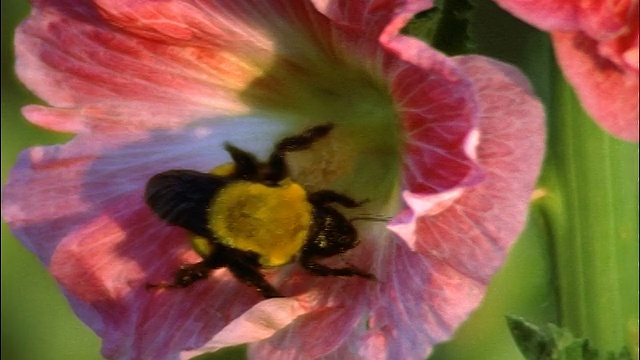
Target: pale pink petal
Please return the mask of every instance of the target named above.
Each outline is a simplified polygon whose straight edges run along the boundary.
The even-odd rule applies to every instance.
[[[301,316],[267,340],[252,344],[249,348],[248,357],[254,359],[317,359],[335,350],[344,340],[354,327],[361,309],[354,298],[354,302],[335,308],[329,307],[313,311]]]
[[[62,132],[77,133],[81,132],[85,130],[85,118],[82,113],[71,109],[61,109],[51,108],[39,105],[27,105],[21,109],[24,117],[34,124],[50,130]]]
[[[431,350],[432,346],[449,338],[455,330],[469,315],[482,299],[486,284],[479,283],[456,271],[444,262],[432,262],[420,254],[412,251],[402,244],[395,242],[386,249],[394,258],[389,257],[388,274],[378,292],[377,306],[372,309],[368,326],[370,330],[368,334],[372,346],[365,346],[360,349],[362,357],[374,356],[381,346],[374,344],[384,338],[383,352],[386,359],[410,359],[425,358]]]
[[[455,329],[481,301],[488,281],[504,261],[508,249],[524,226],[528,201],[541,165],[544,141],[543,128],[543,110],[532,93],[525,78],[515,69],[485,58],[468,56],[456,60],[473,80],[480,105],[480,140],[477,159],[487,174],[482,183],[467,189],[445,210],[432,214],[416,206],[395,220],[404,222],[403,226],[392,226],[399,236],[415,246],[418,253],[411,253],[405,246],[396,245],[389,259],[388,274],[397,274],[381,286],[380,296],[389,296],[397,305],[378,309],[372,320],[380,323],[374,327],[384,336],[371,336],[372,346],[366,349],[376,349],[375,342],[382,338],[387,339],[386,354],[392,358],[413,358],[426,356],[433,344],[448,337]],[[405,338],[417,337],[420,332],[430,340],[417,345],[418,341],[398,341]],[[381,299],[380,303],[386,304],[389,300]]]
[[[196,351],[183,352],[180,357],[187,359],[208,352],[212,352],[224,347],[232,346],[262,340],[271,336],[277,331],[283,328],[298,316],[302,315],[306,311],[299,304],[295,298],[277,298],[273,299],[269,299],[260,302],[231,322],[203,346]]]
[[[227,0],[219,0],[214,2],[191,0],[183,1],[171,0],[159,2],[142,2],[131,0],[120,1],[116,0],[96,0],[97,8],[107,21],[125,31],[144,37],[166,42],[176,41],[181,44],[197,44],[211,49],[214,53],[225,52],[257,59],[264,54],[259,50],[270,50],[264,47],[277,39],[279,35],[311,25],[301,22],[310,14],[312,7],[305,1],[272,0],[268,1],[252,0],[239,1]]]
[[[484,295],[485,284],[477,283],[443,263],[433,263],[422,255],[411,250],[401,241],[389,234],[384,238],[385,244],[379,248],[374,256],[380,260],[377,266],[378,286],[368,289],[371,307],[360,319],[360,323],[338,349],[329,355],[326,359],[418,359],[425,358],[434,344],[446,340],[475,307]]]
[[[417,13],[433,6],[433,0],[395,0],[391,1],[387,0],[311,0],[318,10],[339,26],[358,29],[363,35],[378,38],[383,32],[398,33],[407,22]]]
[[[362,326],[363,317],[369,304],[370,290],[378,286],[377,282],[354,277],[348,278],[316,277],[301,269],[297,265],[287,271],[279,274],[275,282],[280,283],[279,289],[286,293],[299,294],[296,298],[300,306],[308,311],[275,333],[270,338],[251,344],[249,348],[249,358],[258,359],[313,359],[325,356],[336,350],[350,335],[356,327]],[[372,239],[365,238],[362,245],[350,251],[341,259],[328,259],[322,263],[335,267],[341,267],[347,262],[363,269],[371,268],[371,259],[375,252]]]
[[[282,136],[283,127],[262,119],[220,119],[216,126],[195,126],[181,131],[140,133],[97,136],[81,135],[67,145],[31,149],[23,153],[3,190],[3,214],[17,236],[49,266],[51,271],[64,288],[79,316],[104,339],[103,354],[108,358],[127,359],[145,358],[172,359],[182,350],[201,346],[228,323],[260,300],[260,294],[240,283],[225,270],[217,271],[210,281],[192,286],[184,291],[148,291],[144,284],[172,280],[171,273],[184,263],[197,261],[197,256],[190,249],[185,230],[165,226],[143,203],[142,194],[147,179],[154,174],[167,169],[186,168],[204,171],[230,160],[222,148],[222,141],[228,141],[265,156],[270,150],[273,140]]]
[[[481,139],[478,151],[479,161],[487,173],[487,178],[483,183],[468,190],[448,209],[435,215],[426,216],[416,213],[417,220],[416,233],[420,240],[416,242],[418,251],[436,259],[446,258],[448,263],[461,273],[486,281],[504,261],[504,252],[511,244],[524,225],[528,203],[540,166],[543,149],[543,111],[522,75],[511,67],[479,57],[462,57],[458,61],[475,81],[481,105]],[[455,242],[450,239],[453,234],[458,234],[459,241]]]

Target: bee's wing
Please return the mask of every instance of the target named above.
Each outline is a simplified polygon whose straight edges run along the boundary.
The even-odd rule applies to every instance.
[[[208,223],[207,214],[210,203],[214,195],[227,181],[222,177],[190,170],[171,170],[154,175],[147,183],[145,193],[145,200],[148,205],[159,218],[170,224],[179,226],[206,238],[214,237],[207,225]]]

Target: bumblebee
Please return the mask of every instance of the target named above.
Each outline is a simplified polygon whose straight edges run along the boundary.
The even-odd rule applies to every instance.
[[[147,204],[158,217],[168,224],[181,227],[193,233],[192,248],[203,258],[200,262],[181,266],[174,274],[173,283],[148,284],[149,288],[185,288],[196,282],[207,278],[212,270],[225,267],[239,280],[256,289],[266,298],[282,296],[266,279],[259,270],[285,265],[297,259],[303,268],[312,274],[320,276],[356,276],[374,280],[373,275],[350,265],[336,269],[322,264],[318,260],[341,254],[357,246],[359,242],[357,231],[349,220],[333,206],[355,208],[364,204],[344,195],[330,190],[310,192],[290,178],[288,165],[285,158],[287,153],[305,150],[330,133],[334,125],[327,124],[311,128],[298,135],[284,138],[277,143],[266,162],[261,162],[252,154],[227,143],[225,147],[233,162],[219,166],[208,173],[189,170],[170,170],[155,175],[147,183],[144,196]]]

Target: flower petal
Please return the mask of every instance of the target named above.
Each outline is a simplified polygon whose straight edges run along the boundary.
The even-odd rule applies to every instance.
[[[567,79],[574,88],[583,106],[599,125],[614,135],[629,141],[638,141],[639,92],[638,77],[639,72],[638,53],[639,40],[638,1],[628,0],[612,2],[572,0],[574,1],[495,0],[498,4],[525,21],[551,33],[557,60]]]
[[[161,41],[134,36],[124,31],[119,23],[107,24],[104,9],[97,9],[89,2],[40,0],[35,2],[31,17],[21,24],[16,33],[17,72],[22,81],[40,97],[53,106],[75,111],[83,124],[74,126],[70,130],[87,129],[96,126],[122,126],[133,132],[155,127],[172,128],[182,124],[221,114],[236,114],[248,111],[248,107],[238,99],[238,93],[262,72],[253,61],[260,57],[263,64],[270,58],[271,44],[264,36],[247,25],[227,24],[227,19],[208,17],[207,26],[217,31],[218,36],[210,37],[208,44],[166,37]],[[172,24],[168,19],[156,18],[149,19],[139,18],[140,24]],[[186,4],[171,8],[181,14],[188,14],[193,8]],[[165,2],[144,3],[159,6]],[[251,41],[238,42],[243,37]],[[44,126],[48,123],[34,120]]]
[[[455,63],[418,40],[404,36],[395,36],[387,39],[383,45],[401,59],[389,64],[387,70],[390,84],[405,137],[403,146],[404,154],[405,186],[412,192],[429,194],[450,189],[459,186],[474,184],[482,180],[482,172],[476,165],[472,148],[468,145],[476,140],[473,135],[477,124],[477,106],[471,83]]]
[[[598,45],[595,41],[581,33],[571,33],[553,32],[552,36],[554,48],[560,65],[569,82],[573,85],[585,109],[608,132],[623,139],[631,141],[638,141],[639,131],[638,125],[639,111],[638,95],[639,87],[637,70],[635,75],[617,66],[610,61],[598,55]]]
[[[254,359],[276,358],[281,359],[317,359],[336,349],[344,340],[354,327],[361,309],[356,302],[339,308],[329,307],[310,312],[299,317],[269,339],[261,342],[252,344],[249,348],[248,357]]]
[[[263,119],[219,119],[215,126],[196,126],[180,131],[158,131],[147,134],[130,133],[85,136],[80,135],[68,145],[29,149],[23,153],[3,190],[3,215],[18,237],[49,266],[51,271],[64,288],[78,315],[104,339],[103,354],[109,358],[130,359],[141,358],[170,359],[186,348],[198,348],[229,322],[247,310],[261,299],[258,293],[240,283],[225,270],[216,271],[211,280],[182,291],[151,291],[144,288],[147,282],[171,281],[173,271],[183,264],[196,261],[198,256],[190,249],[185,231],[167,226],[153,215],[144,203],[142,196],[147,179],[155,173],[178,167],[184,167],[204,171],[229,160],[221,147],[224,140],[265,156],[275,139],[281,136],[284,127]],[[226,308],[224,313],[217,312],[218,308]]]
[[[251,342],[255,342],[269,337],[287,325],[295,318],[304,313],[304,309],[300,307],[298,301],[294,298],[275,298],[265,300],[260,302],[234,320],[219,332],[206,344],[196,351],[184,352],[181,356],[186,359],[208,352],[212,352],[224,347],[232,346]]]
[[[419,254],[411,251],[402,244],[395,243],[391,252],[395,258],[390,262],[389,275],[379,292],[381,306],[373,309],[369,323],[371,330],[369,336],[376,334],[371,340],[382,337],[385,341],[383,350],[388,358],[425,358],[431,350],[432,346],[451,337],[457,326],[461,324],[477,306],[483,297],[486,284],[479,283],[456,271],[444,262],[431,261]],[[376,346],[365,347],[365,351],[377,351]],[[374,354],[365,352],[363,358]]]
[[[504,252],[522,229],[524,224],[528,201],[539,170],[543,151],[543,111],[531,91],[525,78],[513,68],[481,57],[462,57],[457,60],[474,79],[481,106],[480,145],[478,152],[479,161],[487,173],[486,181],[469,189],[446,209],[435,214],[425,213],[419,208],[413,206],[414,234],[403,234],[403,238],[415,236],[416,250],[436,259],[444,259],[458,271],[481,281],[487,281],[504,260]],[[460,241],[452,241],[452,236],[456,236]]]
[[[540,28],[546,29],[567,30],[575,29],[579,22],[579,12],[576,6],[576,2],[570,1],[542,0],[494,0],[503,8],[518,17]]]
[[[315,7],[323,14],[339,25],[343,25],[349,28],[360,28],[358,30],[367,29],[361,33],[377,38],[383,31],[395,34],[399,33],[403,26],[417,13],[433,6],[433,1],[429,0],[318,0],[312,0]]]
[[[300,305],[306,312],[268,338],[249,345],[249,358],[306,359],[313,359],[325,356],[336,350],[361,322],[367,306],[370,289],[378,285],[371,281],[355,277],[344,278],[315,276],[297,266],[287,272],[279,273],[276,282],[283,283],[278,287],[288,294],[301,294],[295,297]],[[343,267],[345,262],[367,270],[362,260],[371,258],[373,247],[363,244],[345,255],[344,259],[333,259],[323,260],[324,264],[334,267]]]
[[[348,63],[356,61],[372,73],[374,79],[382,75],[384,87],[391,90],[394,118],[384,121],[400,121],[399,129],[384,130],[384,139],[394,138],[392,131],[399,131],[401,135],[399,141],[404,173],[403,185],[415,192],[432,193],[447,190],[460,185],[476,183],[482,179],[481,172],[476,165],[469,148],[470,135],[477,126],[477,106],[470,81],[454,62],[417,39],[398,34],[401,27],[390,25],[375,40],[361,34],[368,30],[360,29],[357,18],[354,25],[339,23],[349,19],[348,14],[333,13],[342,7],[331,5],[320,10],[328,12],[332,22],[333,35]],[[403,2],[404,6],[397,9],[389,21],[403,23],[410,12],[426,6],[424,2]],[[383,2],[367,3],[368,10],[379,9]],[[351,13],[347,6],[344,11]]]
[[[391,82],[394,100],[401,108],[404,126],[413,139],[405,144],[411,160],[406,183],[416,191],[431,192],[451,188],[465,179],[479,180],[469,175],[476,169],[463,149],[466,135],[474,125],[473,106],[469,92],[469,86],[446,58],[414,39],[394,35],[413,13],[431,4],[423,1],[361,3],[371,18],[398,23],[385,29],[384,43],[392,53],[381,51],[377,39],[362,40],[363,24],[349,18],[359,30],[345,29],[337,22],[330,24],[308,4],[285,2],[232,2],[200,3],[169,1],[161,2],[99,1],[99,8],[42,0],[37,2],[33,16],[22,25],[17,38],[18,70],[24,82],[49,103],[65,109],[29,108],[24,112],[33,122],[56,130],[69,131],[107,130],[117,128],[138,131],[156,127],[171,128],[224,113],[248,112],[248,107],[239,97],[249,83],[254,95],[290,99],[281,107],[294,111],[301,83],[287,84],[294,79],[300,79],[299,68],[306,69],[318,54],[335,62],[336,57],[346,62],[340,66],[356,64],[375,74],[385,72],[386,81]],[[263,74],[272,64],[274,47],[278,48],[287,69]],[[357,107],[353,112],[320,114],[325,119],[347,120],[360,111]],[[302,73],[311,82],[307,88],[315,89],[314,81],[322,79],[322,74]],[[301,117],[307,119],[320,116],[313,111]],[[443,164],[451,164],[452,171],[442,172]],[[422,82],[416,73],[423,73],[428,82]],[[370,26],[372,19],[360,19]],[[362,103],[357,96],[351,103]],[[317,47],[313,52],[305,44]],[[254,82],[260,75],[266,79]]]
[[[381,337],[387,341],[387,356],[403,358],[424,357],[435,343],[448,337],[479,303],[489,280],[502,264],[508,249],[524,226],[528,202],[542,161],[544,136],[543,123],[543,110],[533,95],[526,79],[514,68],[482,57],[468,56],[455,59],[473,80],[480,106],[480,139],[478,151],[478,161],[485,170],[486,178],[482,183],[464,190],[463,194],[453,201],[448,197],[433,199],[450,205],[433,213],[434,206],[424,207],[414,206],[398,218],[390,229],[414,245],[417,253],[411,253],[405,246],[397,245],[390,256],[388,273],[394,275],[383,285],[380,295],[392,299],[395,306],[390,307],[393,311],[383,308],[378,309],[372,320],[380,324],[373,328],[381,334],[370,338],[374,342]],[[429,338],[428,342],[405,341],[419,333]],[[380,303],[387,304],[389,299],[381,299]],[[371,349],[377,348],[373,343]]]

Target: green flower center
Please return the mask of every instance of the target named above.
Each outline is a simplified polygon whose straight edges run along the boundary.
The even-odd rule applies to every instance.
[[[398,187],[400,176],[400,148],[401,132],[397,114],[388,86],[381,77],[350,64],[347,60],[332,58],[316,51],[310,56],[300,56],[295,62],[290,56],[276,58],[268,69],[242,92],[241,98],[259,113],[266,113],[267,117],[286,122],[296,129],[329,123],[337,125],[331,135],[315,144],[310,150],[292,153],[287,157],[291,166],[292,178],[312,191],[329,188],[359,199],[369,199],[368,211],[381,215],[389,215],[398,209]],[[304,48],[308,55],[311,50]]]

